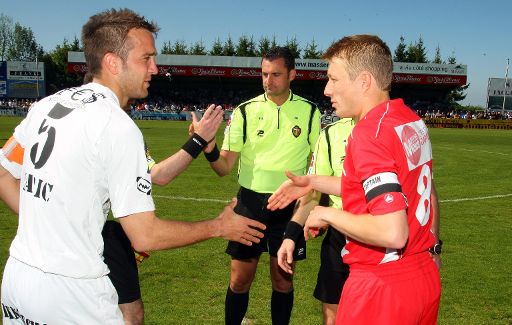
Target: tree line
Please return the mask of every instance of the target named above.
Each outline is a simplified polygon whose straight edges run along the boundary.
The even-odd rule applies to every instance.
[[[31,28],[22,25],[4,14],[0,14],[0,61],[37,61],[45,62],[47,93],[51,94],[64,88],[81,84],[82,76],[67,73],[67,51],[83,51],[82,47],[77,37],[70,41],[66,39],[52,50],[46,51],[38,44]],[[323,52],[314,39],[308,42],[305,46],[301,47],[296,37],[289,38],[282,44],[278,44],[275,35],[271,37],[264,36],[255,41],[253,36],[242,35],[236,41],[230,35],[223,41],[218,37],[208,50],[202,40],[187,44],[186,40],[165,41],[160,51],[161,54],[196,55],[229,56],[258,57],[272,48],[279,45],[288,47],[296,58],[311,59],[320,59]],[[457,63],[454,53],[447,57],[446,61],[442,58],[440,47],[436,48],[433,58],[429,61],[423,39],[421,35],[417,41],[406,44],[405,38],[401,36],[400,41],[393,53],[393,61],[398,62],[453,64]],[[470,84],[456,89],[449,94],[448,102],[455,103],[466,98],[465,92]]]

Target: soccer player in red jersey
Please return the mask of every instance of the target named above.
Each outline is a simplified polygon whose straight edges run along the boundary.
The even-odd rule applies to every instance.
[[[439,222],[437,197],[432,178],[432,155],[431,144],[426,124],[400,99],[390,100],[389,91],[391,86],[393,61],[388,47],[379,37],[368,35],[354,35],[342,39],[332,44],[323,56],[329,63],[328,80],[324,93],[330,98],[338,116],[354,118],[356,124],[348,141],[341,184],[341,191],[343,198],[343,210],[317,206],[310,214],[304,227],[305,237],[310,230],[332,226],[347,236],[347,243],[341,253],[343,259],[350,267],[350,274],[342,293],[336,319],[336,324],[435,324],[437,320],[441,289],[439,273],[440,259],[432,256],[440,253],[438,236]],[[269,200],[269,206],[280,207],[290,197],[290,182],[303,190],[313,189],[330,194],[340,194],[339,184],[308,176],[292,177]]]

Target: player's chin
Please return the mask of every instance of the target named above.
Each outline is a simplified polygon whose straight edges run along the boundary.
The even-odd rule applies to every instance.
[[[146,87],[145,87],[141,89],[140,90],[138,95],[140,96],[137,98],[144,98],[148,96],[149,94],[148,88]]]
[[[337,105],[336,108],[334,105],[333,107],[335,108],[335,112],[336,116],[340,117],[338,118],[343,118],[347,117],[347,112],[345,111]]]

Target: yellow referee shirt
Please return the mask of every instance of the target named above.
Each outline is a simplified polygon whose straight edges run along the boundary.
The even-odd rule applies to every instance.
[[[289,170],[296,174],[304,175],[307,167],[307,159],[318,138],[320,127],[320,112],[315,104],[290,92],[289,99],[279,107],[264,94],[243,103],[234,110],[225,132],[225,136],[222,149],[240,153],[238,176],[241,186],[259,193],[273,193],[287,178],[284,171]]]

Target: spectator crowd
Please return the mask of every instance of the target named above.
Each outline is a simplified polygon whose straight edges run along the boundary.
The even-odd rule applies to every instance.
[[[173,113],[178,114],[182,112],[193,111],[204,111],[209,104],[214,103],[221,105],[224,110],[232,110],[239,104],[250,98],[254,97],[254,91],[248,90],[239,90],[189,89],[171,89],[166,96],[160,95],[150,96],[144,99],[134,101],[131,105],[131,111],[136,112],[145,111],[149,112],[166,113]],[[512,120],[512,111],[507,111],[503,114],[498,110],[464,111],[466,110],[452,110],[445,104],[438,102],[416,101],[410,105],[420,117],[427,118],[470,119],[501,120]],[[305,93],[304,97],[318,104],[323,116],[322,120],[328,123],[337,120],[328,100],[322,96],[317,96]],[[35,101],[34,99],[0,98],[0,109],[15,109],[18,111],[26,112]]]

